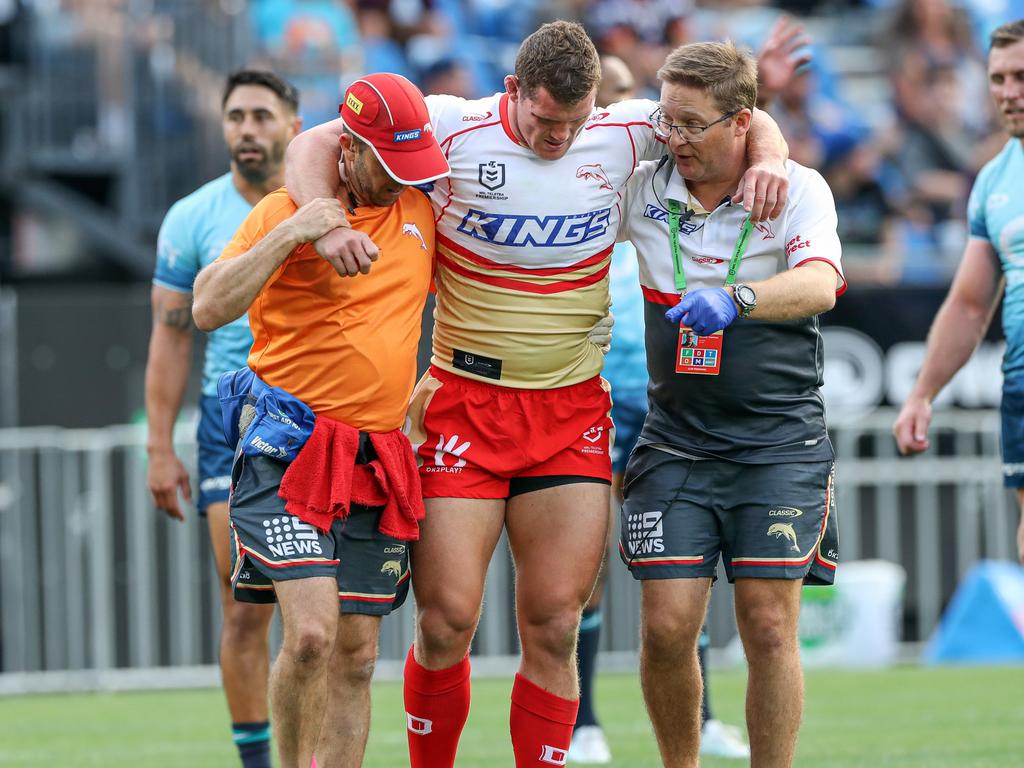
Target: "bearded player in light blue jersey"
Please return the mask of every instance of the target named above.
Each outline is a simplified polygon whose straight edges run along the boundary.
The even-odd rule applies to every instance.
[[[1024,190],[1024,37],[1024,18],[998,27],[992,34],[988,65],[989,89],[997,111],[1010,138],[1001,152],[981,170],[972,190],[968,212],[970,236],[954,281],[929,333],[925,360],[913,389],[893,428],[901,454],[920,453],[929,447],[927,432],[932,414],[931,401],[965,363],[983,337],[1005,286],[1002,320],[1007,344],[1003,362],[1004,383],[1001,408],[1004,485],[1016,489],[1018,501],[1024,511]],[[1024,564],[1024,512],[1017,533],[1018,558]]]
[[[194,330],[191,312],[193,280],[202,268],[216,259],[254,206],[266,194],[283,185],[284,152],[288,143],[301,129],[298,108],[298,94],[294,87],[269,72],[241,71],[228,77],[222,102],[223,135],[231,156],[231,170],[172,205],[159,232],[157,261],[151,295],[153,322],[145,380],[149,464],[147,481],[156,507],[173,519],[185,520],[178,494],[192,502],[189,474],[173,449],[173,432],[189,378]],[[223,619],[220,641],[220,666],[236,744],[244,768],[271,768],[267,701],[268,635],[273,606],[234,602],[231,590],[228,500],[233,449],[224,439],[216,387],[220,373],[245,367],[252,340],[246,315],[207,336],[197,441],[199,450],[197,510],[206,517],[220,583]]]

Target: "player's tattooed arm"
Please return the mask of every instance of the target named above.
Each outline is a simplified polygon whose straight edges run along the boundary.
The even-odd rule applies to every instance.
[[[192,294],[179,293],[165,291],[153,296],[153,311],[154,321],[180,331],[190,330],[193,326],[192,315]]]

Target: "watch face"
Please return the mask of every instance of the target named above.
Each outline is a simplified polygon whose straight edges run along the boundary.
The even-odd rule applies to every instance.
[[[749,286],[739,286],[736,290],[736,294],[738,301],[742,304],[750,306],[756,302],[756,294]]]

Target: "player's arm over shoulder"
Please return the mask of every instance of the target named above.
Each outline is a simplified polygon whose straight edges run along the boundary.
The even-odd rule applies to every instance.
[[[325,233],[338,227],[344,218],[342,206],[336,197],[314,199],[297,210],[289,198],[286,189],[281,188],[262,200],[251,213],[219,258],[203,270],[195,281],[193,317],[200,330],[212,330],[236,319],[246,312],[256,297],[268,282],[276,279],[284,269],[285,263],[300,245],[316,241]]]
[[[296,208],[285,189],[281,188],[265,197],[253,208],[218,259],[201,271],[195,282],[192,313],[196,324],[201,330],[208,331],[221,327],[244,314],[265,285],[279,274],[288,258],[298,245],[307,241],[301,237],[297,225]],[[322,201],[317,199],[302,207],[307,211],[322,205]],[[333,200],[338,209],[340,215],[340,204]]]

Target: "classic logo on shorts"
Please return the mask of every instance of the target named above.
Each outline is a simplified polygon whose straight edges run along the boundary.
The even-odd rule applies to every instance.
[[[381,574],[393,575],[396,579],[400,578],[402,573],[401,564],[398,560],[388,560],[383,563],[380,570]]]
[[[417,735],[424,736],[432,732],[432,720],[414,716],[406,711],[407,721],[407,728],[409,732]]]
[[[567,750],[557,748],[549,745],[542,745],[542,750],[539,758],[540,762],[560,766],[565,765],[567,760]]]
[[[296,517],[287,515],[263,520],[267,544],[270,551],[278,558],[283,558],[301,554],[323,554],[318,538],[318,534],[313,526],[303,522]]]
[[[797,538],[793,524],[789,523],[775,523],[768,527],[767,535],[781,539],[783,538],[793,543],[791,549],[798,552],[800,551],[797,541]]]
[[[768,515],[770,517],[798,517],[803,514],[802,510],[791,507],[780,506],[778,507],[769,508]]]
[[[663,531],[662,519],[664,515],[659,511],[653,511],[629,515],[627,521],[627,539],[632,556],[664,552]]]
[[[462,467],[466,466],[466,460],[461,456],[471,447],[471,441],[460,442],[460,437],[456,434],[446,440],[444,434],[440,434],[435,449],[435,467],[426,467],[424,471],[437,472],[460,472]],[[453,456],[457,459],[451,467],[445,463],[445,456]]]

